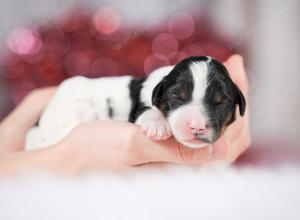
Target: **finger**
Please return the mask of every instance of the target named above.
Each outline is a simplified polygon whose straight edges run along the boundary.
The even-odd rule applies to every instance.
[[[246,110],[245,115],[241,118],[237,112],[236,121],[227,128],[225,132],[220,138],[217,142],[214,143],[213,148],[215,148],[216,154],[213,154],[213,158],[218,159],[222,159],[222,157],[226,160],[230,162],[233,162],[244,150],[250,146],[251,140],[250,130],[249,111],[249,107],[247,107]],[[222,151],[219,153],[217,152]]]
[[[214,143],[212,145],[211,159],[226,159],[228,156],[230,152],[230,143],[228,139],[224,136],[222,137],[221,137]]]
[[[46,107],[54,95],[55,91],[56,91],[56,87],[48,87],[44,88],[35,90],[28,95],[20,104],[16,109],[16,111],[23,119],[27,119],[23,121],[29,125],[27,126],[31,126],[34,125],[39,118],[43,111]]]
[[[133,157],[133,163],[138,164],[158,162],[186,163],[197,163],[204,162],[209,160],[209,148],[205,147],[200,149],[193,149],[186,147],[179,143],[172,137],[167,140],[163,141],[156,141],[152,140],[139,132],[136,135],[134,139],[133,147],[130,151],[137,155],[137,157]]]
[[[224,64],[227,68],[231,75],[233,79],[241,90],[245,96],[246,102],[248,102],[248,81],[244,68],[243,62],[243,58],[239,55],[232,55],[232,56],[228,58],[228,60],[224,62]],[[230,141],[234,140],[241,132],[244,126],[248,126],[249,128],[249,104],[247,104],[246,107],[246,111],[244,116],[242,118],[237,112],[236,114],[236,118],[235,122],[228,127],[224,135]]]
[[[241,90],[246,97],[248,95],[249,85],[247,76],[245,70],[244,66],[244,62],[242,56],[235,54],[228,58],[224,63],[225,66],[229,72],[233,80]]]
[[[226,158],[226,162],[227,161],[230,163],[234,162],[246,149],[250,146],[251,140],[250,134],[249,127],[243,127],[243,129],[240,133],[239,136],[230,142],[230,147],[227,154]]]
[[[56,87],[47,87],[39,89],[33,91],[27,96],[24,99],[20,104],[20,105],[28,107],[29,105],[31,111],[37,109],[35,110],[40,110],[45,108],[54,95],[54,94],[56,91]]]
[[[211,159],[214,160],[224,160],[229,162],[230,163],[234,161],[242,152],[250,146],[251,140],[249,126],[248,127],[246,123],[246,126],[242,126],[240,129],[236,129],[230,130],[221,137],[213,144],[212,149]]]

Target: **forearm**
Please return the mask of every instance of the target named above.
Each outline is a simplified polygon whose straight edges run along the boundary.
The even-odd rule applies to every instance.
[[[16,107],[0,124],[0,155],[4,153],[13,152],[24,150],[24,146],[26,135],[28,131],[38,120],[42,112],[55,92],[55,88],[44,88],[32,92]]]
[[[72,155],[68,155],[66,151],[62,150],[65,148],[59,146],[59,144],[54,146],[36,150],[30,151],[25,151],[13,153],[3,154],[5,155],[0,156],[0,175],[9,175],[7,176],[21,174],[25,172],[40,172],[45,171],[62,174],[73,174],[77,172],[76,160],[73,160]]]
[[[27,131],[29,130],[32,125],[32,121],[38,119],[33,119],[29,117],[24,117],[24,113],[22,107],[14,111],[7,117],[4,120],[0,125],[0,154],[5,153],[19,151],[23,150]]]

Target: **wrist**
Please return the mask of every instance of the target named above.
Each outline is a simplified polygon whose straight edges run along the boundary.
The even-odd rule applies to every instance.
[[[50,154],[52,158],[55,163],[53,170],[54,171],[58,173],[61,173],[69,175],[74,175],[82,172],[83,168],[83,159],[79,152],[77,151],[75,146],[71,145],[73,144],[66,139],[48,148],[51,152]]]

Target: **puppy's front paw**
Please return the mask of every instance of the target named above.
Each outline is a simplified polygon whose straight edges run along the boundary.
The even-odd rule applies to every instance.
[[[142,132],[149,137],[154,140],[165,140],[169,138],[172,135],[170,127],[168,122],[163,118],[161,119],[155,120],[151,120],[145,121],[142,123],[141,128]]]
[[[142,123],[142,128],[141,128],[143,133],[154,140],[165,140],[169,138],[172,135],[170,127],[168,122],[164,119],[159,119],[161,120],[152,120],[146,121]]]
[[[169,138],[172,134],[170,126],[168,122],[159,110],[155,109],[150,109],[146,111],[141,115],[140,115],[136,122],[136,124],[137,124],[141,125],[141,129],[143,133],[149,137],[154,140],[165,140]]]

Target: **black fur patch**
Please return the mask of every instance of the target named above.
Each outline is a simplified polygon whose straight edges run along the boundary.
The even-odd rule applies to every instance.
[[[216,60],[212,59],[209,63],[208,70],[208,84],[204,98],[204,104],[210,119],[209,124],[215,131],[215,139],[217,139],[221,134],[225,127],[230,125],[235,119],[235,115],[236,105],[239,105],[240,111],[240,115],[244,115],[245,109],[245,98],[241,92],[231,79],[229,74],[224,66]]]
[[[34,126],[37,127],[38,127],[40,122],[40,118],[39,117]]]
[[[132,79],[129,85],[130,96],[131,100],[131,109],[128,121],[134,123],[138,117],[139,116],[145,111],[151,107],[145,106],[145,104],[144,103],[139,100],[141,100],[140,96],[141,94],[141,90],[143,86],[144,81],[148,78],[146,77],[138,79]]]
[[[173,110],[191,101],[194,84],[191,72],[189,67],[192,61],[193,62],[208,61],[208,57],[202,56],[200,57],[189,57],[183,60],[175,66],[171,72],[166,76],[163,79],[154,89],[152,96],[152,103],[163,112],[166,117]]]
[[[108,98],[106,99],[107,109],[108,117],[112,119],[113,119],[114,115],[114,111],[111,105],[111,101],[110,98]]]

